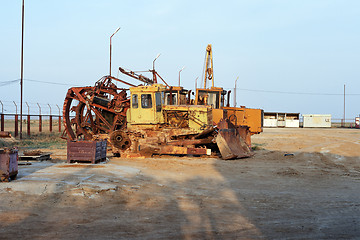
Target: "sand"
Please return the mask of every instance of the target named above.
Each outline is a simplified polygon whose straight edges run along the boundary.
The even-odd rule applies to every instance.
[[[360,129],[265,129],[263,133],[252,137],[253,144],[256,148],[255,155],[250,158],[226,161],[215,158],[198,158],[162,156],[155,158],[126,159],[109,157],[108,163],[94,165],[76,164],[65,164],[66,149],[51,149],[54,161],[34,162],[28,166],[20,166],[17,180],[9,183],[0,183],[0,239],[187,239],[360,239]]]

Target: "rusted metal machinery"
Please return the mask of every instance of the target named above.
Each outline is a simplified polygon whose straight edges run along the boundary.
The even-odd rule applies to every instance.
[[[214,112],[216,108],[209,104],[200,104],[190,100],[191,92],[180,87],[169,86],[154,69],[148,71],[153,74],[153,79],[138,74],[119,67],[120,72],[142,82],[143,85],[135,85],[111,76],[102,77],[93,87],[75,87],[69,89],[64,102],[63,111],[65,130],[69,140],[74,141],[79,139],[88,140],[107,139],[115,154],[124,157],[150,156],[154,154],[199,155],[221,154],[223,159],[232,159],[252,156],[249,146],[246,144],[244,136],[228,118],[224,118],[218,121],[214,122]],[[128,85],[130,89],[119,88],[115,85],[115,81]],[[159,77],[164,84],[156,83]]]
[[[218,124],[222,119],[227,119],[234,125],[238,132],[246,142],[248,146],[251,146],[251,135],[261,133],[263,130],[263,109],[255,109],[247,108],[243,106],[239,107],[230,107],[230,95],[231,91],[227,91],[220,87],[214,87],[213,62],[212,56],[213,56],[211,43],[209,44],[206,49],[205,67],[204,76],[204,88],[197,88],[196,90],[195,105],[207,105],[212,107],[213,119],[214,124]],[[209,81],[211,81],[211,87],[206,86]],[[227,97],[227,103],[225,106],[225,100]]]
[[[93,87],[74,87],[69,89],[66,96],[63,107],[64,124],[69,140],[83,139],[84,140],[91,140],[94,135],[103,134],[109,134],[116,131],[120,131],[126,127],[126,113],[130,106],[130,100],[127,96],[126,89],[118,88],[111,80],[123,81],[110,76],[102,77]],[[136,86],[125,82],[123,82],[131,86]],[[72,113],[74,113],[75,117],[72,117]]]

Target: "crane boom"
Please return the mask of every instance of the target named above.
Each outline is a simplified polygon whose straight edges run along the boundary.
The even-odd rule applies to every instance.
[[[212,81],[212,87],[214,87],[213,67],[212,49],[211,43],[210,45],[209,43],[206,49],[205,69],[204,85],[204,89],[206,89],[207,81],[207,80]]]

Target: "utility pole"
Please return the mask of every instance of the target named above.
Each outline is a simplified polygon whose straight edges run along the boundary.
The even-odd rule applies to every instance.
[[[23,54],[24,30],[24,0],[22,0],[22,31],[21,48],[21,79],[20,83],[21,87],[21,94],[20,111],[20,139],[22,139],[22,118],[23,100]]]
[[[343,95],[344,99],[344,101],[343,112],[344,110],[343,115],[343,126],[341,127],[345,127],[345,118],[346,120],[345,113],[345,95],[346,97],[345,90],[345,83],[344,85],[344,97]]]

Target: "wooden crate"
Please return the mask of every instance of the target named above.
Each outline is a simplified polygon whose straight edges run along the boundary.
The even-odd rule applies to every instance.
[[[107,141],[106,140],[102,140],[100,141],[68,141],[67,146],[67,162],[70,163],[78,162],[83,163],[91,163],[93,164],[101,162],[106,160]]]

